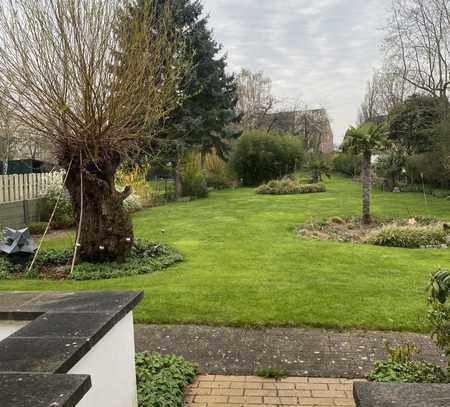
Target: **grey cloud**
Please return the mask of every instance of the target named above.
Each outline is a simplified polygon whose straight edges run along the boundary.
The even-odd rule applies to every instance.
[[[263,70],[273,81],[275,95],[280,98],[294,100],[300,97],[310,105],[323,104],[328,108],[332,119],[336,140],[341,139],[348,125],[355,121],[357,110],[363,96],[366,82],[370,76],[373,68],[381,62],[381,55],[378,47],[383,37],[381,29],[386,20],[390,0],[204,0],[205,9],[210,15],[210,23],[217,39],[221,43],[228,54],[230,69],[238,72],[242,66],[255,70]]]

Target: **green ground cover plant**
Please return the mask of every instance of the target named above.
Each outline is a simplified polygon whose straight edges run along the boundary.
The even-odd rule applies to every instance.
[[[253,187],[211,192],[208,199],[177,203],[142,210],[133,216],[136,237],[169,244],[181,252],[185,260],[169,268],[165,272],[99,281],[0,280],[0,290],[144,290],[145,297],[135,310],[136,321],[144,323],[194,323],[236,326],[303,326],[421,331],[430,331],[425,317],[427,308],[424,294],[430,271],[448,267],[448,251],[436,249],[409,250],[369,245],[300,239],[295,232],[296,224],[315,223],[335,217],[346,219],[360,216],[360,183],[335,175],[326,181],[327,193],[276,196],[256,195]],[[420,216],[448,220],[450,213],[448,201],[429,196],[425,202],[423,194],[374,191],[372,208],[374,217],[405,219]],[[74,234],[55,234],[46,244],[46,248],[71,248]]]
[[[181,357],[171,355],[165,356],[156,353],[152,354],[144,353],[136,354],[136,373],[138,397],[138,407],[182,407],[183,403],[183,396],[185,387],[193,382],[198,374],[198,368]]]
[[[83,262],[75,266],[72,275],[69,270],[74,252],[70,249],[48,249],[40,252],[31,271],[28,270],[32,258],[24,259],[18,256],[10,256],[0,255],[0,279],[8,279],[35,278],[48,279],[94,280],[98,280],[132,276],[152,273],[163,270],[174,264],[183,260],[182,255],[175,249],[169,245],[141,240],[136,240],[129,257],[125,263],[104,263],[96,264]]]

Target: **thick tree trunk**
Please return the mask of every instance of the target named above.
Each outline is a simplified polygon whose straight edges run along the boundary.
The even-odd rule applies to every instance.
[[[363,154],[361,177],[362,183],[362,224],[368,225],[372,222],[370,209],[371,203],[371,191],[372,185],[371,162],[371,152],[367,152]]]
[[[83,218],[81,226],[80,243],[78,250],[78,260],[90,262],[125,261],[130,253],[134,240],[132,223],[128,214],[124,209],[122,203],[131,192],[128,187],[122,192],[118,192],[115,188],[114,175],[119,162],[110,161],[103,163],[98,163],[83,167]],[[80,163],[74,160],[68,176],[66,185],[70,194],[74,210],[75,217],[78,225],[81,211],[80,202],[81,191],[80,174]]]

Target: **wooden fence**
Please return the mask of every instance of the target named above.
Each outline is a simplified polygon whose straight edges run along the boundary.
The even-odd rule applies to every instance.
[[[17,201],[32,200],[42,196],[50,185],[56,183],[62,183],[63,172],[53,172],[51,173],[21,174],[5,175],[0,176],[0,203],[17,202]]]

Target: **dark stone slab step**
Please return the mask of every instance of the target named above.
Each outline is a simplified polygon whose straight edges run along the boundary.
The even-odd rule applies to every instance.
[[[31,322],[7,338],[0,342],[0,407],[36,406],[69,407],[75,405],[88,390],[90,386],[89,376],[60,375],[67,372],[127,314],[136,306],[143,296],[143,292],[107,292],[0,292],[0,320],[30,320]]]
[[[357,407],[450,407],[450,384],[413,384],[355,383],[353,392]]]
[[[82,398],[91,387],[91,382],[89,376],[85,375],[62,375],[40,374],[11,374],[0,374],[0,393],[1,397],[0,404],[3,407],[74,407]]]

